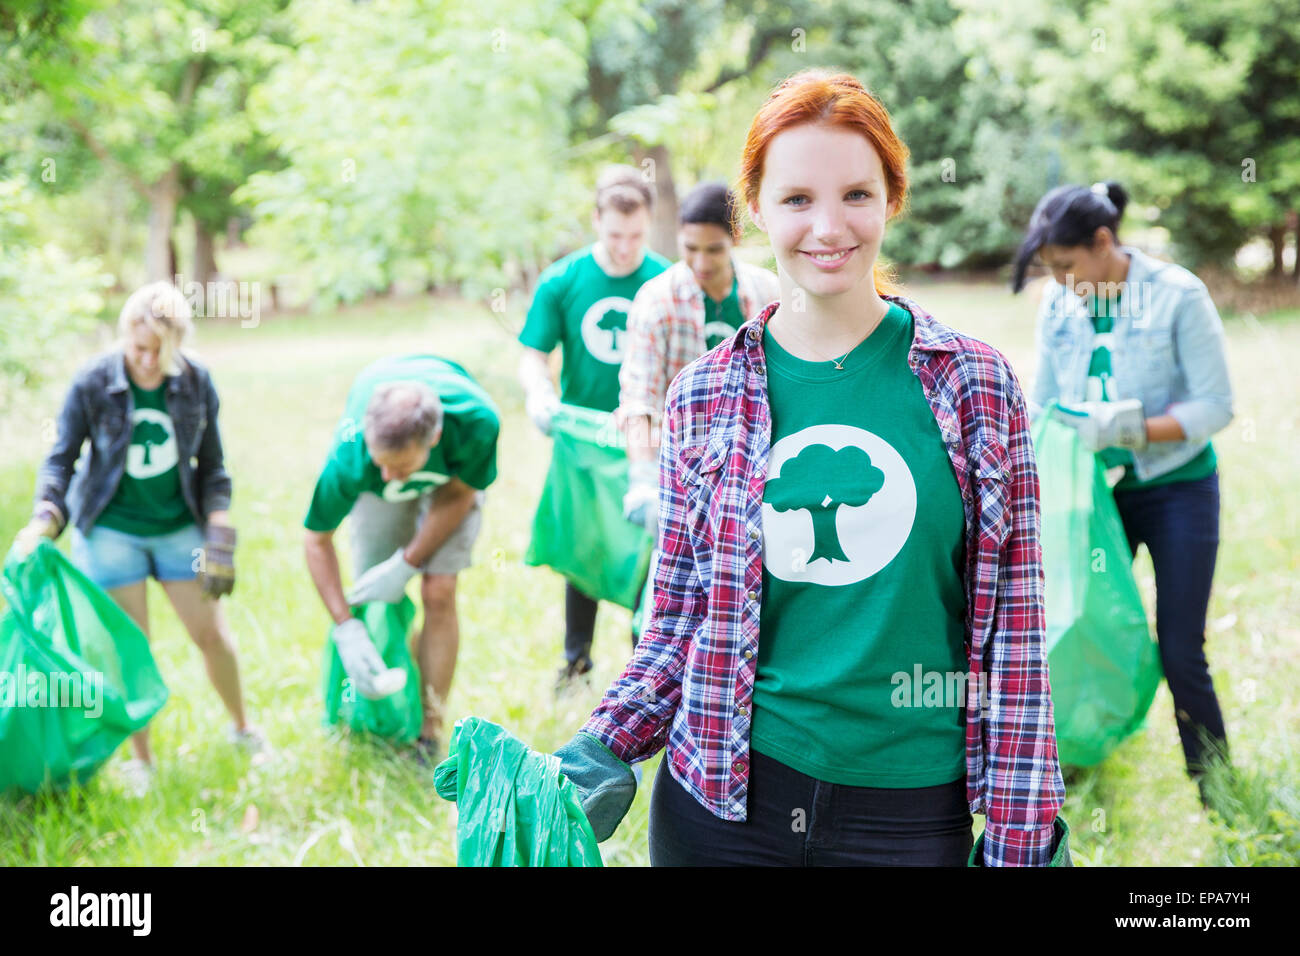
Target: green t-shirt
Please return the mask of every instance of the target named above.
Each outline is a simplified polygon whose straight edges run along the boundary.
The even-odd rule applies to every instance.
[[[819,779],[846,785],[897,788],[941,785],[965,775],[965,674],[964,511],[960,490],[933,412],[906,358],[913,338],[913,317],[893,303],[879,327],[843,360],[844,369],[796,358],[764,334],[773,441],[763,496],[763,585],[751,744],[756,750]]]
[[[704,329],[707,349],[712,349],[739,329],[745,321],[741,311],[738,293],[738,279],[733,277],[732,289],[720,303],[704,293],[705,321]]]
[[[318,480],[304,524],[311,531],[332,531],[339,526],[363,491],[369,491],[389,501],[408,500],[455,477],[474,488],[485,489],[496,477],[496,447],[499,428],[499,412],[492,400],[463,367],[453,361],[430,355],[410,355],[380,360],[360,372],[351,389],[324,468]],[[443,422],[440,440],[432,447],[425,465],[403,481],[384,481],[367,448],[363,432],[364,415],[371,396],[380,384],[396,381],[417,381],[432,387],[443,405]]]
[[[619,403],[619,374],[627,325],[627,313],[640,286],[669,267],[670,261],[647,249],[641,265],[628,276],[612,277],[599,268],[590,245],[555,262],[543,272],[518,341],[548,354],[558,345],[562,346],[561,402],[612,413]]]
[[[154,389],[144,390],[132,381],[129,385],[133,404],[131,442],[127,450],[125,470],[116,491],[96,523],[117,531],[142,536],[168,535],[195,522],[181,491],[178,463],[178,448],[173,423],[165,402],[166,382]]]
[[[1094,330],[1094,345],[1090,363],[1086,397],[1086,401],[1115,401],[1112,359],[1114,317],[1118,312],[1122,296],[1117,296],[1113,302],[1093,296],[1089,301],[1089,310]],[[1153,487],[1181,481],[1197,480],[1212,474],[1217,464],[1217,456],[1211,442],[1195,457],[1172,471],[1144,482],[1137,479],[1132,452],[1123,448],[1106,448],[1099,453],[1105,468],[1124,466],[1125,472],[1115,487],[1120,490],[1128,490]]]

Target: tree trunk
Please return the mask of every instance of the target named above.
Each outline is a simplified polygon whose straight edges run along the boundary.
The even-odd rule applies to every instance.
[[[180,197],[178,164],[173,164],[166,175],[147,188],[150,206],[149,217],[149,229],[146,250],[146,262],[148,281],[171,280],[176,274],[171,240],[172,230]]]
[[[657,252],[671,259],[677,258],[678,202],[672,172],[670,154],[664,145],[658,145],[647,148],[633,142],[632,150],[636,165],[646,174],[653,174],[652,184],[657,194],[652,219],[650,246]],[[653,162],[646,163],[647,158]]]
[[[1288,223],[1295,238],[1295,253],[1292,268],[1292,280],[1300,286],[1300,211],[1293,209],[1288,212]]]
[[[193,281],[200,283],[206,290],[208,282],[216,280],[218,269],[215,259],[215,245],[213,236],[198,219],[195,219],[194,272]]]
[[[1285,223],[1274,224],[1269,229],[1269,238],[1272,245],[1273,261],[1271,275],[1278,280],[1284,276],[1284,254],[1286,242],[1287,228]]]

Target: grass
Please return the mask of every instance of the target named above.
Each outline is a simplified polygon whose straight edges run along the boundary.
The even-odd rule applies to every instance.
[[[531,519],[548,459],[548,444],[529,424],[515,378],[517,325],[475,303],[425,299],[414,302],[368,305],[330,315],[265,319],[257,329],[222,323],[200,328],[198,344],[222,395],[221,426],[235,489],[233,519],[240,532],[238,584],[228,606],[251,716],[270,736],[278,758],[256,767],[225,743],[226,715],[204,674],[200,659],[156,585],[149,584],[154,652],[173,695],[152,726],[160,776],[145,798],[130,800],[117,773],[127,749],[90,782],[65,792],[0,801],[0,865],[453,864],[455,808],[434,795],[429,774],[383,745],[322,729],[321,669],[328,621],[304,568],[300,521],[354,372],[376,357],[403,351],[431,351],[461,360],[494,397],[503,415],[498,480],[489,490],[474,566],[460,579],[461,651],[448,712],[495,720],[538,749],[553,750],[572,735],[626,661],[629,612],[601,604],[592,685],[558,701],[550,689],[563,644],[562,581],[550,571],[523,566]],[[1296,428],[1300,383],[1288,372],[1300,357],[1300,312],[1227,322],[1238,418],[1215,439],[1223,480],[1222,542],[1208,629],[1208,653],[1239,774],[1227,789],[1235,823],[1204,813],[1183,770],[1170,697],[1163,685],[1145,725],[1103,765],[1073,773],[1065,807],[1076,865],[1292,864],[1300,860],[1300,763],[1293,738],[1300,723],[1300,589],[1300,506],[1293,486],[1300,467]],[[34,478],[71,371],[95,349],[53,359],[48,384],[28,393],[24,406],[0,412],[0,440],[8,451],[0,471],[0,538],[7,542],[26,520]],[[1033,302],[991,285],[917,282],[909,293],[942,320],[1001,347],[1028,384],[1033,372]],[[645,865],[649,788],[656,757],[628,817],[602,851],[608,865]],[[1150,563],[1141,551],[1137,572],[1150,608],[1154,607]]]

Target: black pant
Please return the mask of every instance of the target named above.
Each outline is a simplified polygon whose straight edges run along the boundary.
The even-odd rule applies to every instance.
[[[1133,555],[1144,542],[1152,559],[1156,583],[1156,629],[1162,663],[1173,699],[1188,774],[1199,775],[1208,746],[1220,749],[1227,758],[1226,732],[1204,652],[1206,618],[1219,541],[1219,477],[1217,471],[1202,479],[1128,491],[1115,491],[1115,497]]]
[[[967,805],[965,776],[944,785],[904,789],[871,788],[831,784],[806,775],[751,749],[746,821],[723,821],[703,806],[671,775],[667,754],[658,769],[650,804],[649,849],[652,866],[965,866],[973,846],[972,818]]]
[[[567,662],[571,664],[583,657],[589,659],[594,637],[595,621],[598,602],[578,589],[570,582],[566,580],[565,589],[565,657]],[[633,613],[639,606],[644,588],[644,581],[638,590]],[[631,633],[631,642],[634,649],[638,643],[637,634]]]

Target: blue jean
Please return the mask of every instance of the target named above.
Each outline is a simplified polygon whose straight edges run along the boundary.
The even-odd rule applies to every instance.
[[[966,799],[966,777],[938,786],[902,789],[874,788],[831,784],[809,776],[751,749],[746,821],[723,821],[703,806],[671,775],[667,755],[659,766],[650,803],[649,848],[652,866],[965,866],[973,846],[972,819]]]
[[[96,525],[85,535],[75,525],[72,531],[72,557],[75,564],[100,588],[109,590],[142,581],[151,576],[160,581],[191,580],[197,577],[197,559],[205,543],[202,533],[194,523],[176,531],[158,536],[139,536]]]
[[[1219,541],[1219,476],[1217,471],[1202,479],[1142,489],[1115,492],[1115,498],[1133,555],[1144,542],[1152,559],[1156,584],[1156,629],[1162,663],[1174,703],[1178,728],[1189,776],[1199,775],[1208,745],[1221,749],[1227,757],[1226,731],[1204,652],[1206,618]]]

